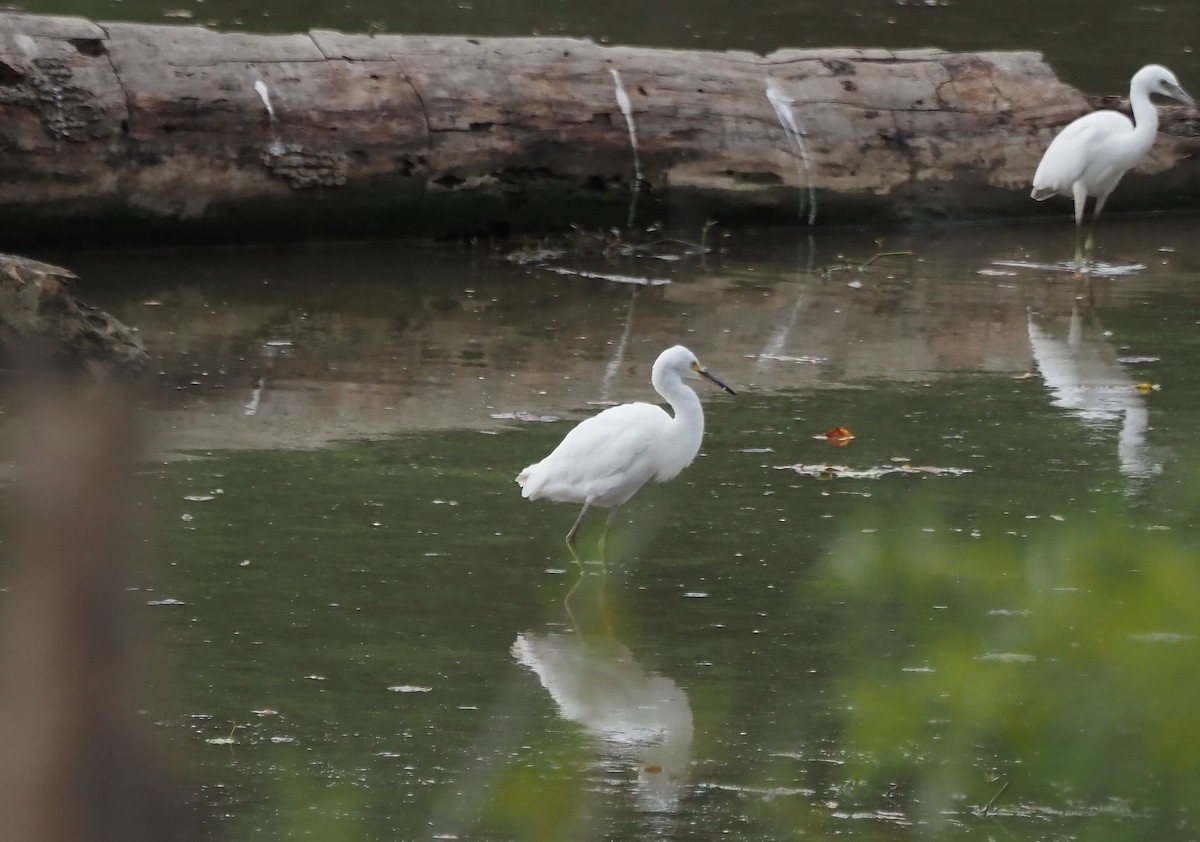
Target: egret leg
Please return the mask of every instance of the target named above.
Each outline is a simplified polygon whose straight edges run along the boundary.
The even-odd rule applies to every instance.
[[[603,561],[605,570],[607,570],[607,538],[617,511],[617,507],[613,506],[610,510],[600,539],[599,546],[601,560]]]
[[[576,549],[575,540],[578,530],[591,504],[589,500],[584,504],[578,516],[566,536],[566,544],[580,570],[582,576],[584,572],[584,565]]]
[[[586,570],[584,564],[577,551],[575,543],[575,537],[587,511],[590,506],[590,502],[585,502],[576,520],[566,535],[566,544],[579,570],[579,575],[576,581],[564,597],[564,604],[569,614],[573,614],[571,610],[570,602],[576,591],[582,584],[586,575]]]
[[[1094,237],[1097,224],[1098,218],[1107,198],[1107,193],[1096,197],[1092,213],[1088,236],[1084,247],[1085,253],[1089,258],[1094,249]]]
[[[1078,267],[1085,262],[1084,249],[1081,245],[1082,226],[1087,200],[1087,188],[1077,181],[1073,189],[1076,230],[1075,231],[1075,262]]]

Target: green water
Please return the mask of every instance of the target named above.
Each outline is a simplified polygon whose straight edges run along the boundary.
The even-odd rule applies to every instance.
[[[157,361],[149,411],[158,451],[151,482],[153,523],[143,587],[162,663],[153,720],[185,770],[188,807],[206,837],[244,839],[654,839],[1193,838],[1197,771],[1197,543],[1200,283],[1192,219],[1113,220],[1101,240],[1101,257],[1127,274],[1086,280],[1048,266],[1070,252],[1070,225],[793,235],[726,232],[720,253],[677,260],[563,256],[557,268],[672,279],[666,286],[635,287],[514,264],[492,247],[329,246],[324,248],[54,255],[82,274],[81,293],[137,326]],[[699,382],[708,422],[702,454],[675,482],[645,489],[620,513],[609,542],[611,573],[587,577],[564,606],[578,575],[562,541],[575,508],[522,500],[512,477],[605,402],[650,398],[649,363],[673,341],[684,341],[740,393],[732,398]],[[817,465],[909,470],[859,480],[791,469]],[[856,435],[848,447],[832,448],[821,434],[842,425]],[[600,518],[582,532],[585,559],[595,560]],[[883,241],[896,254],[858,270]]]
[[[983,0],[852,0],[836,3],[808,0],[786,4],[736,3],[727,0],[645,3],[629,0],[600,4],[563,0],[420,0],[398,3],[387,0],[347,0],[343,2],[239,2],[235,0],[98,0],[31,0],[22,6],[32,12],[85,15],[95,19],[204,24],[223,29],[280,32],[324,28],[359,31],[518,36],[537,34],[587,37],[599,42],[707,49],[742,49],[765,53],[780,47],[870,46],[903,48],[936,46],[953,50],[1030,49],[1043,52],[1065,79],[1092,92],[1123,91],[1133,70],[1151,61],[1170,65],[1185,83],[1200,77],[1194,32],[1200,31],[1200,10],[1190,0],[1165,0],[1152,4],[1132,4],[1118,0],[1058,0],[1052,3],[1024,0],[1000,4]]]

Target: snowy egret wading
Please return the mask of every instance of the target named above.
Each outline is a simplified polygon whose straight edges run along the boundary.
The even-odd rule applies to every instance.
[[[617,507],[626,502],[648,481],[662,482],[672,479],[694,460],[703,439],[704,415],[698,395],[682,381],[685,375],[705,377],[731,394],[736,393],[701,366],[694,353],[679,344],[664,351],[653,364],[651,381],[655,390],[674,409],[674,418],[657,405],[640,402],[614,406],[576,425],[548,457],[524,469],[516,479],[525,498],[578,503],[583,507],[566,537],[567,546],[578,561],[574,539],[587,511],[594,506],[610,508],[605,537]]]
[[[1058,134],[1047,149],[1033,177],[1032,199],[1042,201],[1054,195],[1073,197],[1076,223],[1076,262],[1080,264],[1093,247],[1096,221],[1109,195],[1115,188],[1126,171],[1139,162],[1151,148],[1158,129],[1158,113],[1149,96],[1155,92],[1195,108],[1196,102],[1180,85],[1173,73],[1161,65],[1146,65],[1132,77],[1129,100],[1135,118],[1132,122],[1125,115],[1113,110],[1101,110],[1076,119]],[[1091,223],[1085,247],[1079,247],[1085,206],[1088,196],[1095,196]]]

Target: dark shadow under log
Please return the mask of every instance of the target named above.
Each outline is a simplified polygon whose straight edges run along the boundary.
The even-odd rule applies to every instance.
[[[0,225],[8,244],[27,241],[143,241],[154,234],[199,239],[296,239],[313,236],[500,233],[559,230],[566,226],[716,220],[795,224],[983,218],[1048,212],[1028,200],[1028,182],[1054,131],[1090,107],[1083,94],[1060,82],[1038,54],[838,49],[780,51],[766,55],[601,46],[581,40],[362,35],[323,31],[286,35],[221,34],[197,27],[92,22],[82,19],[0,13]],[[1113,211],[1189,206],[1200,196],[1200,176],[1188,160],[1197,146],[1194,122],[1167,108],[1161,138],[1143,169],[1155,177],[1129,180],[1112,202]]]

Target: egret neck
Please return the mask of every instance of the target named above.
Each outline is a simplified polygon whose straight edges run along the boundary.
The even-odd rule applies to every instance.
[[[652,386],[668,402],[675,414],[668,432],[659,444],[661,465],[656,475],[657,481],[666,481],[678,475],[696,457],[702,441],[704,430],[704,416],[700,400],[695,391],[683,382],[678,370],[672,368],[660,357],[653,366],[651,380]]]

